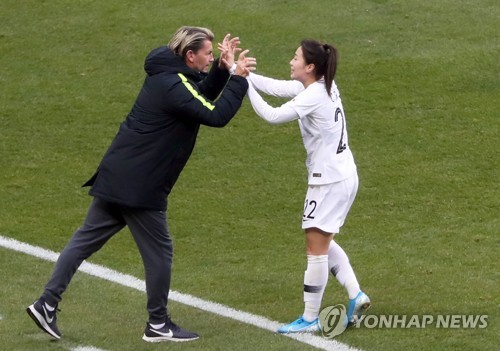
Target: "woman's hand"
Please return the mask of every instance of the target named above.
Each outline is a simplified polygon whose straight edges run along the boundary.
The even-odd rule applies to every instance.
[[[246,57],[246,55],[249,51],[248,49],[243,51],[239,54],[239,55],[236,68],[234,75],[238,75],[243,77],[247,77],[250,73],[250,72],[255,70],[256,68],[256,59],[252,57]]]

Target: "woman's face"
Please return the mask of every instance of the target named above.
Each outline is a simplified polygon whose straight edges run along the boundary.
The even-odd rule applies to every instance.
[[[299,46],[294,55],[294,56],[290,62],[291,70],[291,78],[299,81],[303,83],[305,82],[310,74],[311,70],[311,65],[306,64],[304,58],[302,48]]]

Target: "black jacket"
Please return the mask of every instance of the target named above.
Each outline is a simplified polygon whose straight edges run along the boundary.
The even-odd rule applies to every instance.
[[[95,174],[84,186],[92,185],[89,194],[111,202],[133,207],[161,210],[166,210],[167,197],[191,154],[201,124],[213,127],[223,127],[232,119],[241,105],[248,87],[246,79],[239,76],[230,76],[226,70],[219,69],[216,60],[208,74],[196,72],[186,65],[181,57],[177,56],[167,47],[161,47],[152,51],[146,58],[145,67],[147,74],[142,88],[129,114],[121,124],[118,132],[102,160]]]

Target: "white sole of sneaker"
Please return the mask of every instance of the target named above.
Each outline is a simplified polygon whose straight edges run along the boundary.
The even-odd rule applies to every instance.
[[[162,342],[170,341],[173,342],[184,342],[191,341],[199,339],[199,337],[193,338],[189,338],[181,339],[177,338],[157,337],[149,337],[145,335],[143,335],[142,339],[147,342],[155,343]]]

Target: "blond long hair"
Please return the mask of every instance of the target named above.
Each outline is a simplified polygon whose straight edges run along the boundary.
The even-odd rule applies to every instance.
[[[206,28],[200,27],[184,26],[178,29],[168,44],[169,47],[175,54],[185,58],[186,53],[190,50],[196,53],[199,49],[203,47],[204,41],[208,40],[213,42],[214,36],[212,31]]]

